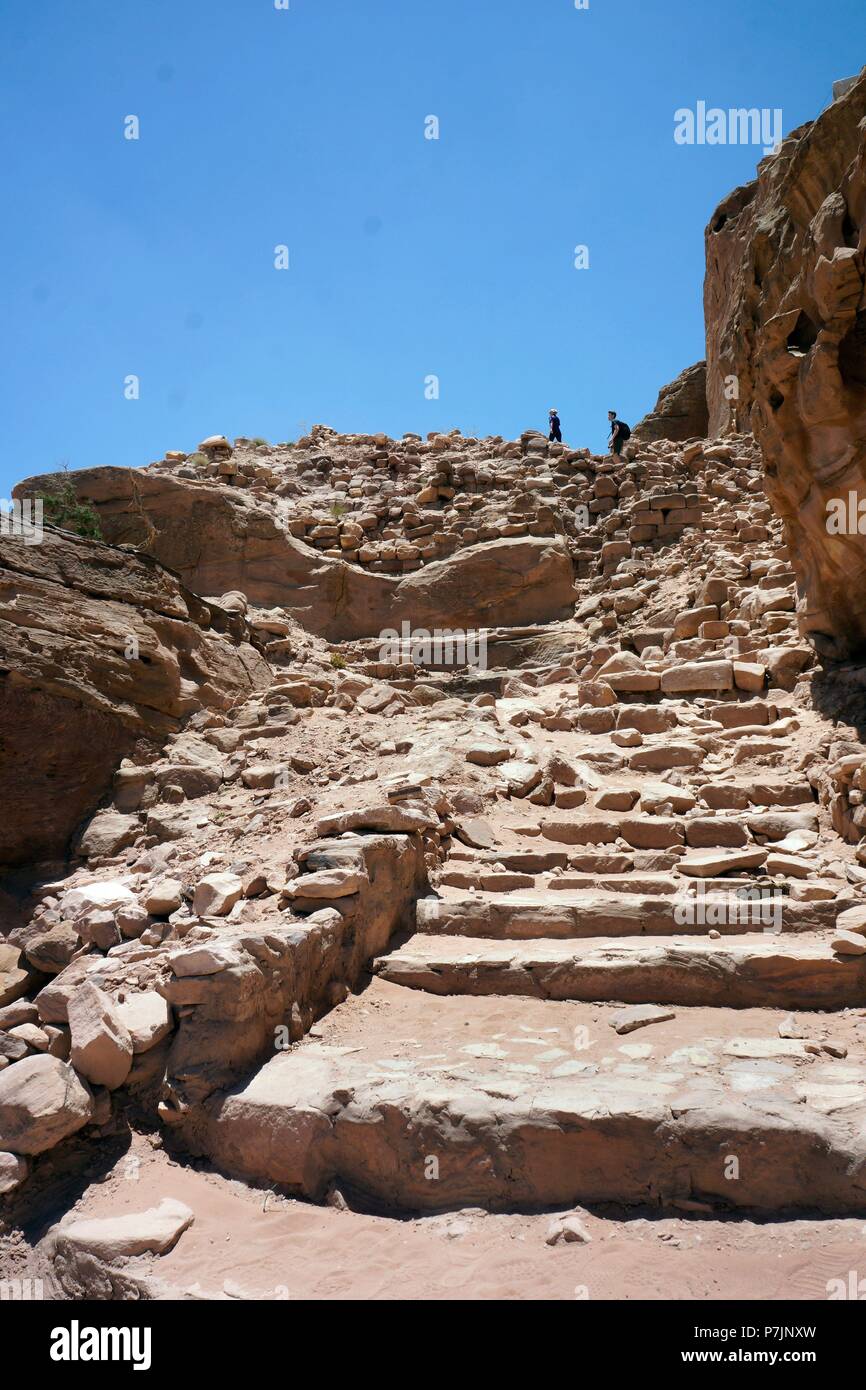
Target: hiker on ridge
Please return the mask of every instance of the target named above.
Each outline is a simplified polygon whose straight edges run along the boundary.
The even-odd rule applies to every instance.
[[[561,425],[559,418],[558,413],[554,408],[549,411],[549,422],[550,428],[549,441],[562,442]]]
[[[611,453],[618,456],[622,453],[623,448],[631,433],[630,428],[626,423],[618,419],[614,410],[609,410],[608,415],[611,431],[608,446]]]

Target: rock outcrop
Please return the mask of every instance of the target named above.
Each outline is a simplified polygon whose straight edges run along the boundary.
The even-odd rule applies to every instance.
[[[195,710],[225,708],[259,688],[270,678],[265,660],[249,641],[245,620],[205,604],[152,559],[46,527],[42,543],[28,546],[18,538],[0,535],[0,805],[0,867],[62,854],[73,831],[109,788],[115,768],[140,745],[155,751]]]
[[[866,497],[866,293],[863,274],[866,251],[866,72],[814,121],[790,133],[775,154],[761,161],[757,180],[732,192],[717,208],[706,230],[707,268],[704,294],[707,335],[709,430],[715,435],[732,426],[752,430],[764,453],[767,492],[784,522],[799,583],[802,630],[828,655],[839,657],[866,649],[866,521],[859,509]]]
[[[418,548],[406,543],[410,555],[403,578],[371,571],[338,557],[320,551],[291,534],[283,511],[231,486],[210,485],[157,472],[104,468],[70,474],[79,495],[93,502],[105,535],[113,542],[132,544],[178,573],[198,594],[217,595],[240,590],[253,604],[281,607],[309,631],[335,641],[376,635],[407,620],[413,628],[494,626],[500,623],[532,623],[570,616],[574,600],[572,564],[563,543],[555,537],[526,536],[526,527],[513,526],[514,534],[493,534],[490,544],[463,547],[449,558],[430,557],[424,566],[414,562]],[[16,496],[38,490],[40,479],[30,479],[16,488]]]
[[[656,406],[632,430],[633,439],[647,442],[664,439],[678,441],[706,438],[709,432],[709,418],[706,389],[706,361],[701,361],[686,369],[660,391]]]

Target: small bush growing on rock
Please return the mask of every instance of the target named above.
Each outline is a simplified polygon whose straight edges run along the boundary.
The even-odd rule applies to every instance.
[[[49,490],[35,494],[36,498],[42,500],[44,509],[44,520],[51,525],[73,532],[85,538],[101,540],[102,536],[99,518],[91,503],[78,498],[74,485],[68,474],[67,470],[51,479]]]

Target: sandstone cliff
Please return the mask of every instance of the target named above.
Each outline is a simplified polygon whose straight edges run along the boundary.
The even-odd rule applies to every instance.
[[[762,161],[756,181],[731,193],[717,208],[706,230],[707,268],[704,290],[710,434],[732,427],[752,430],[764,453],[767,492],[785,524],[799,583],[801,627],[827,655],[843,656],[866,648],[866,539],[858,527],[857,502],[866,496],[866,292],[863,287],[866,246],[866,73],[814,121],[789,134],[776,154]],[[828,529],[828,504],[847,500],[854,493],[853,517],[840,534]]]
[[[15,538],[0,536],[0,852],[0,867],[62,853],[72,832],[108,788],[116,765],[140,743],[153,749],[161,745],[189,714],[204,708],[225,709],[270,681],[269,667],[247,639],[245,621],[204,604],[156,562],[128,551],[47,528],[42,543],[30,546]]]

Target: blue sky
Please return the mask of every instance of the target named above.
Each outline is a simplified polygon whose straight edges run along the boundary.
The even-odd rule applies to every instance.
[[[514,436],[558,406],[569,442],[602,448],[609,405],[632,422],[653,405],[659,387],[703,354],[703,229],[716,203],[753,175],[762,151],[750,146],[677,146],[673,112],[697,105],[782,107],[786,131],[815,116],[830,100],[832,80],[858,70],[863,0],[592,0],[584,11],[568,0],[292,0],[286,12],[269,0],[0,0],[5,212],[0,228],[2,318],[8,355],[0,381],[4,435],[0,497],[21,477],[62,466],[141,465],[216,432],[293,440],[315,421],[346,431],[451,429]],[[124,399],[124,379],[132,373],[140,380],[139,400]],[[274,269],[274,247],[289,246],[289,270]],[[589,246],[589,269],[574,269],[574,246]],[[127,115],[140,118],[140,139],[123,139]],[[428,115],[439,117],[440,139],[423,138]],[[439,400],[425,399],[425,377],[439,377]]]

